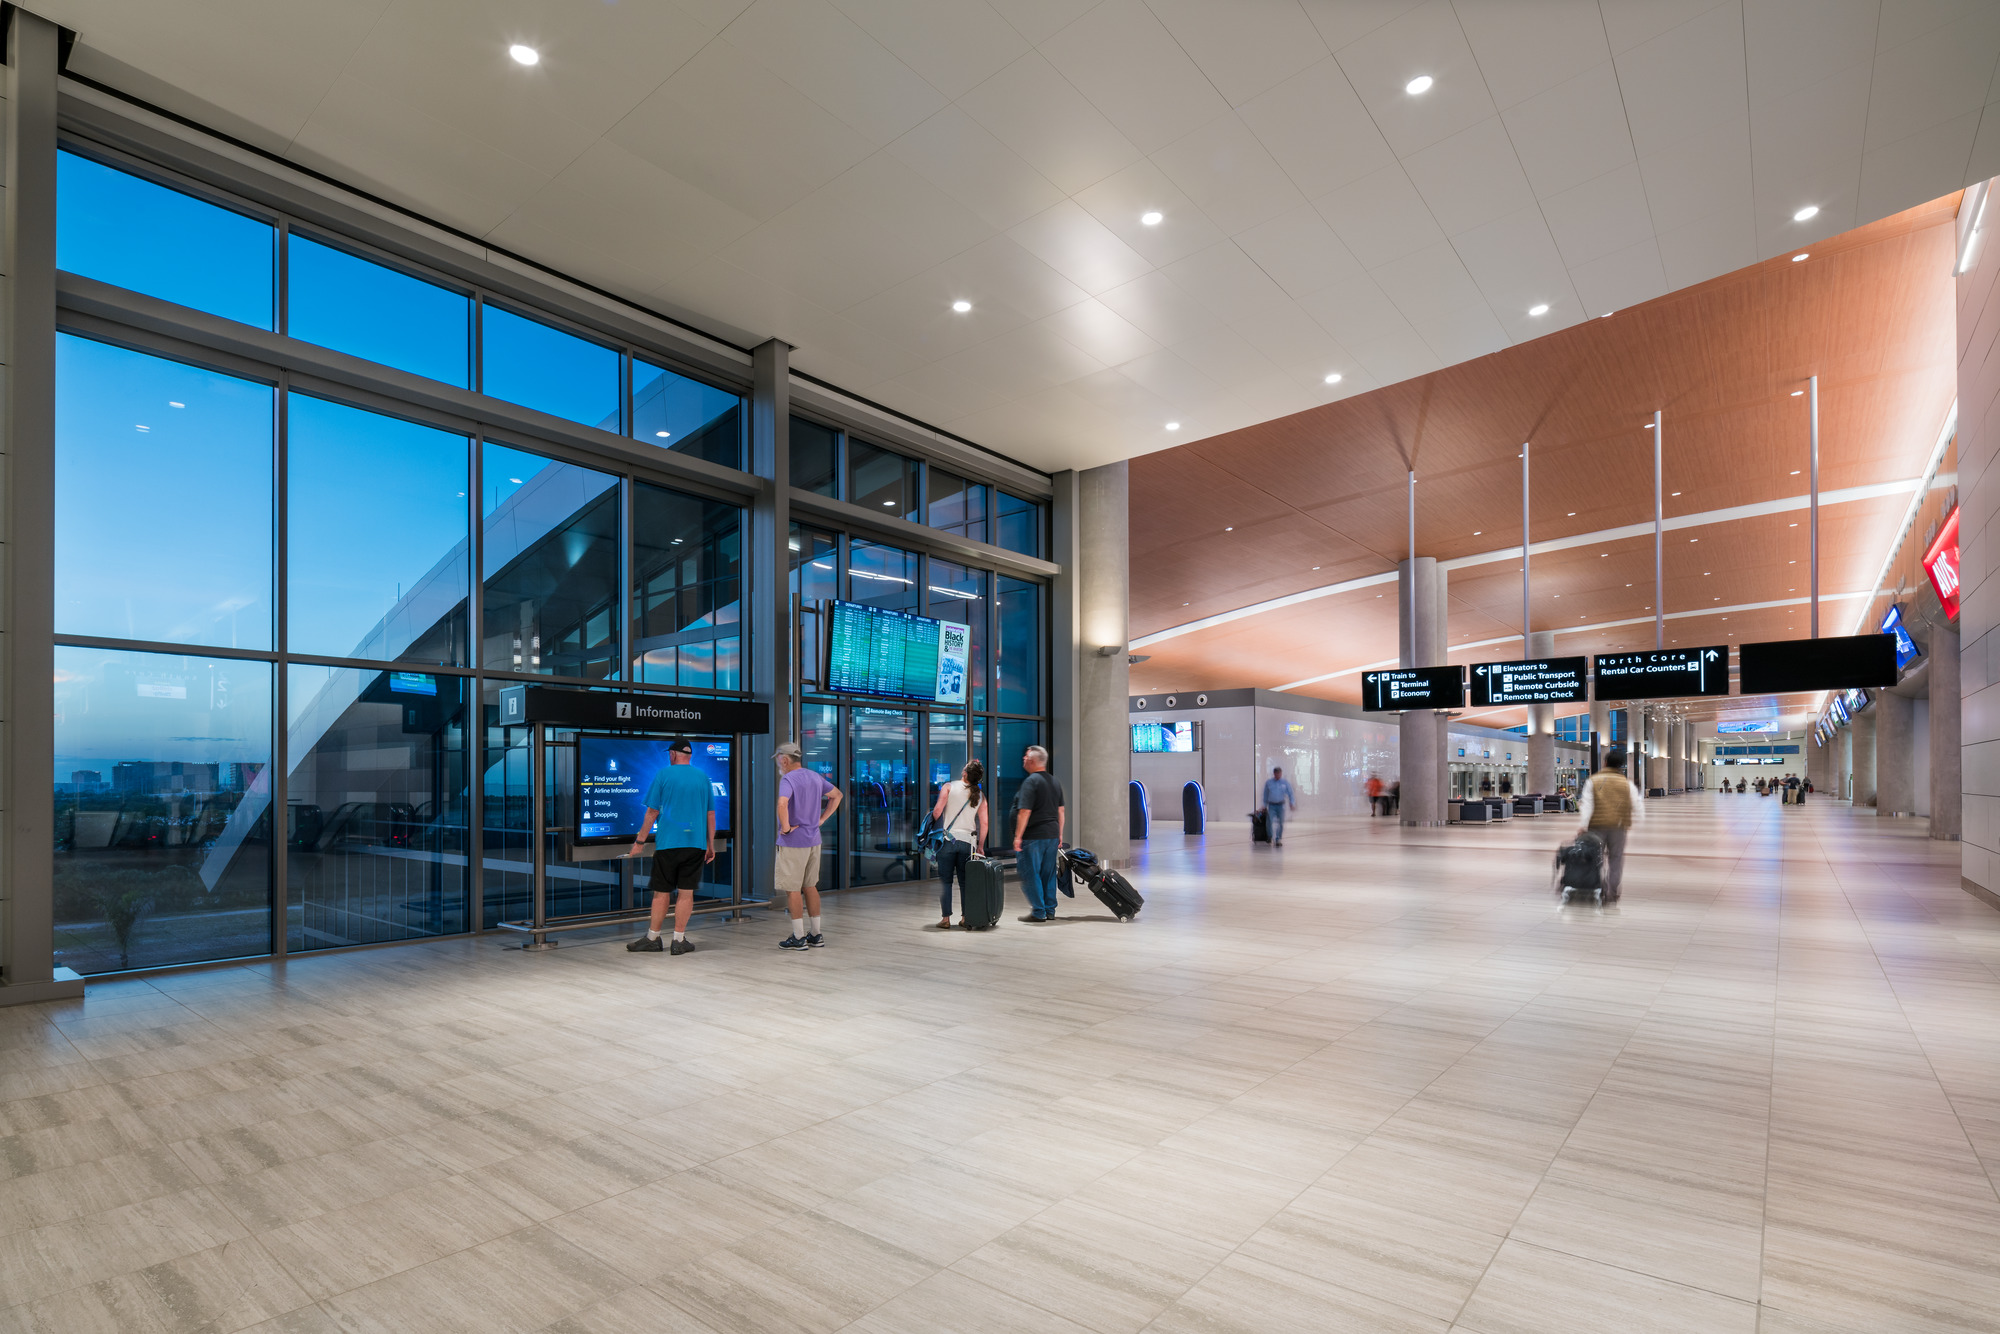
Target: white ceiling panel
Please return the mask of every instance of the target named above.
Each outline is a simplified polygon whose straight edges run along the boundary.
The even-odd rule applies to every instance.
[[[292,0],[40,0],[32,7],[78,31],[75,70],[739,344],[784,338],[800,368],[1038,465],[1101,462],[1380,386],[1692,284],[1935,198],[2000,170],[2000,4],[1992,0],[742,0],[362,0],[312,7]],[[541,52],[533,68],[507,58],[514,41]]]

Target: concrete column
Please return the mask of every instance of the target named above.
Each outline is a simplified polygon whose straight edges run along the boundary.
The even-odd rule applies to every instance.
[[[1667,752],[1668,790],[1671,795],[1685,791],[1685,770],[1682,758],[1683,754],[1684,726],[1678,719],[1669,717],[1667,721]]]
[[[1913,751],[1914,705],[1911,699],[1886,691],[1878,695],[1873,711],[1876,715],[1876,774],[1877,812],[1881,817],[1913,814],[1914,800]],[[1809,737],[1804,744],[1810,750],[1811,742]]]
[[[1940,627],[1932,629],[1930,640],[1928,729],[1931,803],[1930,838],[1942,841],[1959,841],[1962,836],[1962,770],[1960,636],[1956,628]]]
[[[1835,740],[1835,759],[1834,790],[1827,795],[1834,798],[1847,799],[1852,788],[1853,730],[1851,726],[1840,730]]]
[[[6,556],[0,577],[0,830],[0,1004],[83,996],[82,978],[53,964],[53,536],[56,300],[55,261],[58,31],[54,23],[17,8],[7,38],[4,229],[0,257],[7,278],[0,321],[0,354],[6,358],[4,441],[0,441],[0,537]]]
[[[1857,807],[1873,807],[1876,802],[1876,758],[1877,710],[1871,708],[1855,717],[1850,732],[1852,787],[1852,802]]]
[[[1078,473],[1078,567],[1077,598],[1080,640],[1067,648],[1077,659],[1079,746],[1076,785],[1065,792],[1074,843],[1101,852],[1109,848],[1123,861],[1130,861],[1129,790],[1131,775],[1129,716],[1130,670],[1127,650],[1129,610],[1129,465],[1121,461]]]
[[[1082,788],[1078,760],[1081,753],[1079,688],[1081,628],[1079,607],[1080,491],[1079,472],[1064,469],[1052,475],[1049,555],[1060,571],[1051,582],[1050,655],[1050,748],[1053,773],[1069,799]],[[1129,841],[1129,822],[1120,840],[1105,848],[1092,848],[1101,856],[1117,860]],[[1076,809],[1072,806],[1068,818],[1075,819]],[[1001,763],[1018,762],[1017,756]]]
[[[1650,752],[1646,767],[1647,777],[1646,786],[1648,796],[1657,791],[1664,793],[1668,786],[1667,733],[1667,722],[1663,711],[1648,715],[1646,730],[1647,741]]]
[[[777,743],[795,739],[795,666],[793,662],[789,488],[789,345],[773,339],[753,349],[749,444],[751,471],[770,482],[770,489],[755,500],[750,508],[745,558],[754,620],[750,640],[750,679],[757,698],[770,703],[771,733],[748,739],[748,828],[735,844],[748,857],[746,892],[762,896],[773,882],[775,804],[778,775],[772,756]]]
[[[1401,824],[1418,826],[1440,824],[1446,814],[1440,797],[1448,771],[1442,759],[1446,720],[1433,710],[1411,710],[1400,714],[1399,745],[1401,760]],[[1399,627],[1399,665],[1406,667],[1436,666],[1445,660],[1439,633],[1439,572],[1434,557],[1417,557],[1401,561],[1398,570]]]
[[[1589,707],[1589,730],[1596,735],[1598,743],[1597,752],[1591,757],[1593,764],[1601,763],[1601,753],[1610,748],[1610,719],[1611,711],[1607,703],[1593,699]],[[1585,736],[1584,741],[1589,744],[1590,738]]]
[[[1435,819],[1442,823],[1447,816],[1450,784],[1450,760],[1449,717],[1441,715],[1436,718],[1435,761]],[[1443,665],[1448,662],[1450,645],[1448,584],[1449,572],[1440,566],[1435,575],[1434,662],[1426,665]],[[1406,781],[1404,791],[1410,790]]]
[[[1555,740],[1554,733],[1555,711],[1553,705],[1533,705],[1528,708],[1527,789],[1530,794],[1552,794],[1555,789]],[[1552,631],[1535,632],[1529,636],[1529,658],[1536,659],[1554,657],[1555,637]]]

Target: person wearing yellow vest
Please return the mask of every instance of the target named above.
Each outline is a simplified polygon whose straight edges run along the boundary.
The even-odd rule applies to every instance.
[[[1606,766],[1584,783],[1579,803],[1579,811],[1585,831],[1604,842],[1607,855],[1606,900],[1616,898],[1620,890],[1627,837],[1630,829],[1643,819],[1643,797],[1625,774],[1626,753],[1621,749],[1613,749],[1605,757]]]

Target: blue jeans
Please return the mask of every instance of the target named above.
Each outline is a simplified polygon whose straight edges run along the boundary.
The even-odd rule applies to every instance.
[[[1276,843],[1282,839],[1286,807],[1283,803],[1266,803],[1268,829],[1272,842]]]
[[[1032,912],[1045,917],[1054,917],[1056,910],[1056,873],[1058,844],[1056,839],[1022,840],[1017,857],[1023,892]]]
[[[955,873],[961,897],[965,887],[967,870],[974,851],[970,845],[954,838],[946,842],[937,858],[940,881],[940,900],[942,917],[949,919],[952,915],[953,881]]]

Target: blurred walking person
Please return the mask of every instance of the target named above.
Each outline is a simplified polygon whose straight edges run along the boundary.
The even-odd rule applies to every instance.
[[[1619,896],[1627,839],[1630,829],[1643,819],[1643,797],[1625,774],[1626,752],[1612,749],[1605,758],[1606,767],[1595,774],[1584,784],[1579,804],[1579,811],[1584,831],[1602,840],[1606,846],[1607,864],[1604,897],[1607,902]]]

